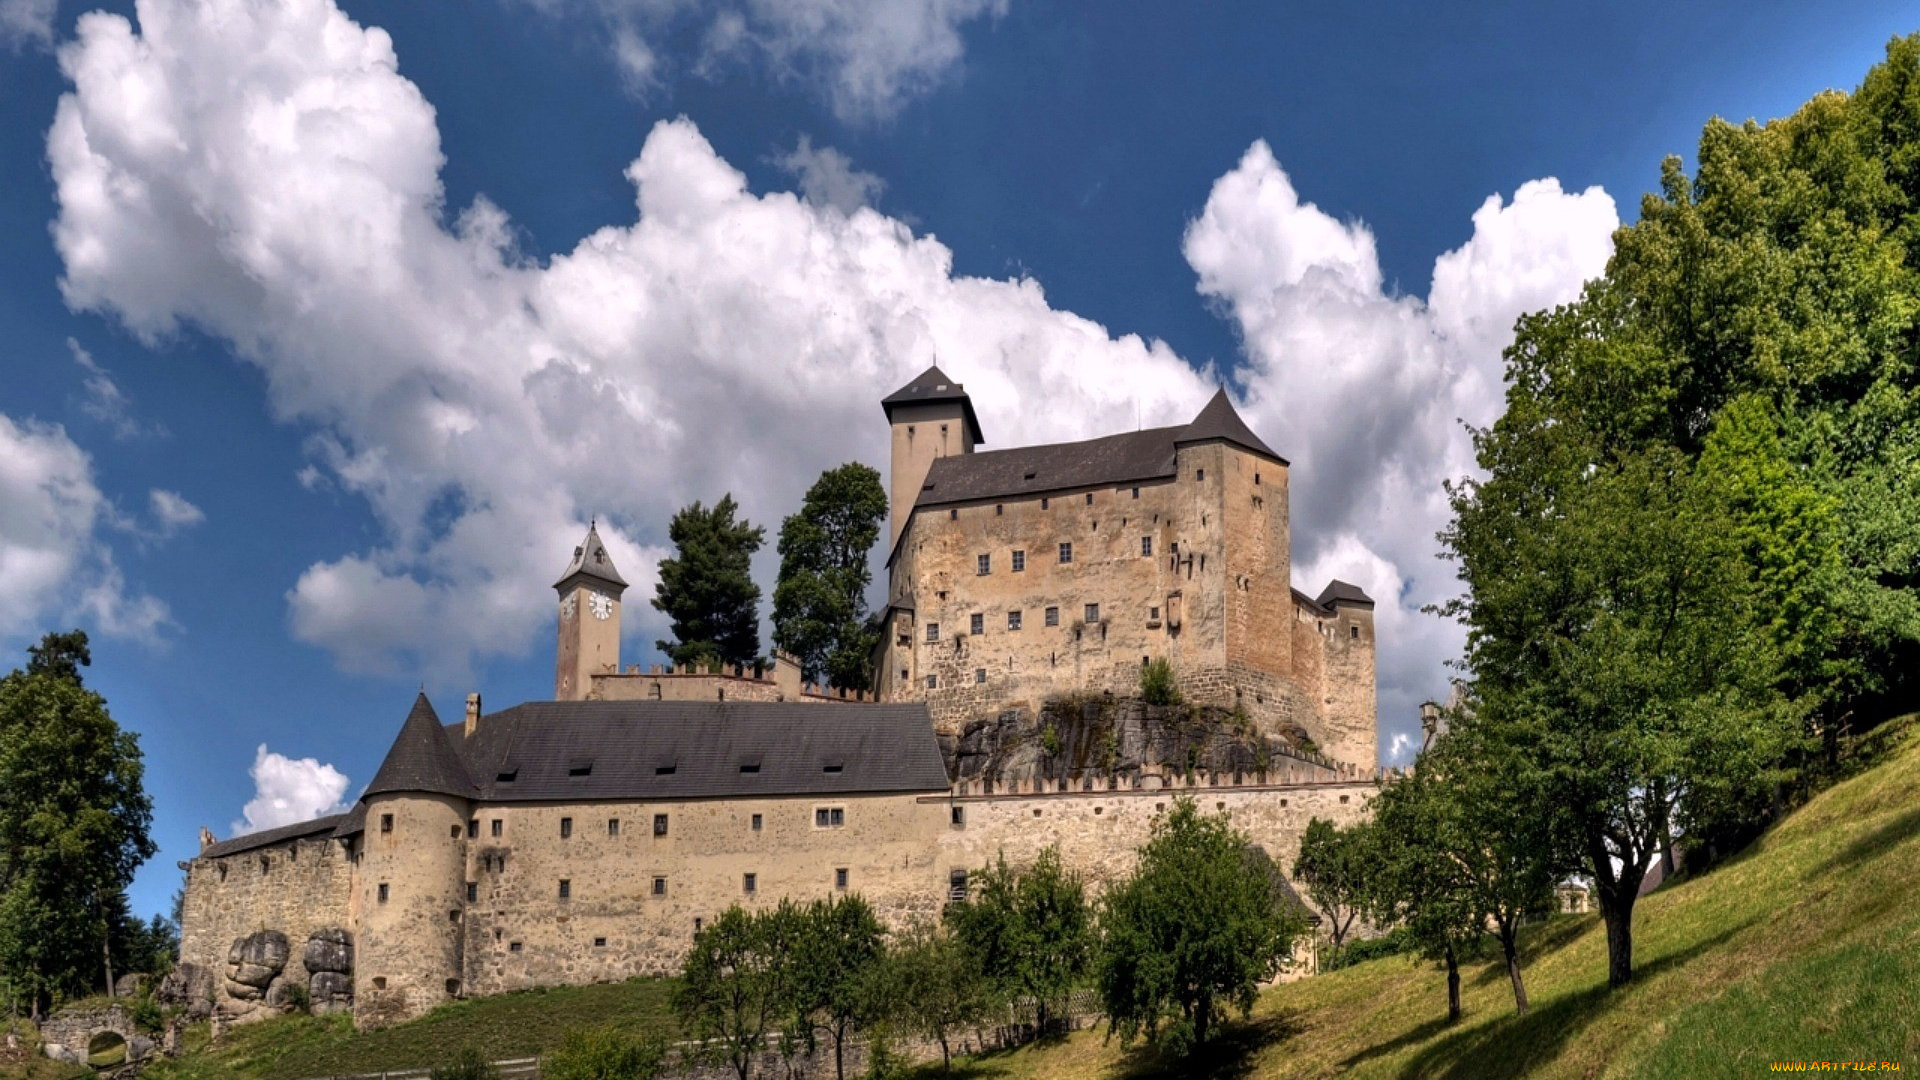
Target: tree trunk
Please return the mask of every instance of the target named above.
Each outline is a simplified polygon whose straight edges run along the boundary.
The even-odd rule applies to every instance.
[[[1530,1010],[1523,982],[1517,948],[1516,931],[1510,926],[1504,926],[1501,930],[1500,936],[1516,1004],[1516,1014],[1524,1015]]]
[[[837,1080],[845,1080],[843,1046],[844,1048],[844,1031],[840,1026],[836,1026],[833,1030],[835,1055],[836,1073]]]
[[[944,1036],[939,1040],[943,1055],[943,1074],[950,1073],[951,1069],[950,1051],[948,1041]]]
[[[1211,998],[1209,994],[1202,993],[1194,1011],[1195,1046],[1204,1044],[1208,1038],[1211,1015]]]
[[[1460,977],[1456,955],[1452,944],[1447,944],[1444,955],[1447,974],[1448,992],[1448,1020],[1450,1024],[1459,1021],[1461,1014],[1460,987]]]
[[[1608,943],[1608,985],[1616,988],[1628,985],[1632,976],[1632,952],[1631,927],[1632,909],[1635,896],[1615,896],[1612,903],[1603,903],[1603,918],[1606,926]]]

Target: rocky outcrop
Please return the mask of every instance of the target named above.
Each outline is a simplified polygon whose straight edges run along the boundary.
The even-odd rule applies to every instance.
[[[314,931],[305,945],[303,963],[309,974],[308,990],[309,1006],[316,1015],[350,1010],[353,1003],[353,979],[354,949],[351,933],[342,928],[330,927]]]
[[[183,1008],[191,1019],[203,1019],[211,1014],[217,985],[215,972],[200,965],[189,962],[181,962],[161,980],[156,996],[163,1004]]]
[[[284,969],[290,954],[289,942],[284,934],[274,930],[262,930],[243,938],[236,939],[229,950],[226,990],[229,997],[246,1001],[258,1001],[264,999],[270,986]]]
[[[1309,762],[1294,739],[1261,733],[1244,715],[1214,706],[1153,705],[1109,695],[1086,695],[1052,700],[1036,712],[1020,706],[966,723],[959,735],[940,739],[950,778],[958,782],[989,780],[998,788],[1040,780],[1052,782],[1114,777],[1125,787],[1141,775],[1178,775],[1196,771],[1213,775],[1260,774],[1285,761]]]

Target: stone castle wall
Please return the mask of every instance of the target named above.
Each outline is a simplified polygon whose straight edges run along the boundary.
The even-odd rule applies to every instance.
[[[224,1000],[224,984],[234,943],[263,931],[278,931],[293,945],[282,974],[291,985],[309,985],[302,948],[313,932],[352,925],[355,869],[342,843],[323,836],[294,840],[217,859],[196,859],[187,863],[182,915],[180,961],[210,973],[216,999]]]

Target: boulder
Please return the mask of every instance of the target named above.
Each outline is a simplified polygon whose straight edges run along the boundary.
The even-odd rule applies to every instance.
[[[155,1043],[151,1039],[141,1035],[135,1035],[126,1040],[126,1061],[133,1062],[142,1060],[150,1056],[155,1048]]]
[[[263,987],[228,979],[225,984],[225,990],[230,998],[248,1001],[257,1001],[265,995]]]
[[[280,973],[280,969],[256,964],[244,963],[237,966],[229,975],[229,981],[261,989],[270,985]]]
[[[309,1008],[316,1014],[323,1014],[351,1009],[353,1001],[353,982],[351,976],[336,972],[323,971],[312,974],[309,983]]]
[[[290,944],[285,934],[274,930],[262,930],[237,941],[237,955],[230,950],[230,963],[268,968],[277,973],[285,967],[290,955]]]
[[[306,989],[290,979],[284,977],[274,981],[268,988],[265,995],[265,1004],[272,1009],[287,1009],[296,1005],[298,996]]]
[[[341,928],[323,928],[313,932],[306,943],[303,955],[303,964],[309,973],[323,972],[348,974],[353,971],[353,944],[350,932]]]
[[[129,998],[139,996],[149,983],[149,978],[146,974],[132,973],[121,975],[114,983],[114,997]]]
[[[43,1045],[43,1051],[48,1058],[68,1065],[81,1065],[85,1064],[80,1055],[73,1050],[63,1045],[49,1042]]]

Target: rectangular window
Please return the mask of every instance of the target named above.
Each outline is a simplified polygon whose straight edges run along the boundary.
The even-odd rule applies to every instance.
[[[1048,509],[1050,504],[1050,499],[1044,497],[1041,501],[1041,508],[1044,510]]]
[[[1158,621],[1160,618],[1160,609],[1156,606],[1150,607],[1149,621]]]
[[[1096,603],[1087,603],[1084,608],[1084,623],[1093,624],[1099,622],[1099,605]]]
[[[1016,550],[1011,553],[1011,567],[1014,572],[1023,572],[1025,568],[1026,558],[1026,554],[1024,550]]]
[[[818,807],[816,811],[816,828],[836,828],[844,826],[845,818],[845,811],[843,807]]]
[[[977,668],[975,672],[975,680],[976,684],[983,684],[986,680],[986,668]]]
[[[937,643],[940,639],[940,631],[938,622],[929,622],[926,626],[925,641],[930,644]]]
[[[949,900],[953,902],[965,902],[968,898],[968,878],[967,871],[963,869],[957,869],[950,872],[949,883]]]
[[[654,814],[653,821],[653,834],[656,836],[664,836],[668,834],[668,815],[664,813]]]
[[[835,889],[844,891],[848,888],[849,880],[849,869],[843,867],[835,869]]]
[[[560,835],[562,839],[571,838],[573,821],[571,817],[564,817],[560,819]]]
[[[512,953],[517,953],[521,952],[523,948],[523,944],[517,940],[509,944],[509,951]]]
[[[984,633],[984,614],[975,613],[970,616],[970,633],[974,635],[979,635]]]
[[[976,561],[976,576],[983,576],[989,575],[991,571],[991,563],[990,554],[978,554]]]
[[[386,883],[380,883],[377,888],[377,894],[378,902],[383,904],[387,902],[389,898],[389,885]]]
[[[466,898],[468,902],[475,902],[477,899],[477,882],[468,882],[466,885]]]
[[[1045,625],[1049,627],[1055,627],[1059,625],[1059,608],[1056,606],[1050,606],[1045,609],[1044,618]]]
[[[470,819],[467,825],[467,834],[468,838],[477,838],[479,834],[479,823],[477,819]]]
[[[950,807],[950,822],[953,827],[963,827],[965,823],[965,807],[957,804]]]
[[[559,899],[564,900],[570,899],[571,895],[571,884],[569,879],[561,879],[558,884],[558,893]]]
[[[1204,469],[1198,469],[1196,472],[1196,481],[1204,481],[1205,477],[1205,473]]]
[[[1073,560],[1073,552],[1071,542],[1060,542],[1058,560],[1060,564],[1070,564]]]
[[[1017,610],[1007,612],[1007,628],[1011,631],[1017,631],[1021,629],[1022,623],[1022,612]]]
[[[949,520],[957,520],[957,508],[955,509],[950,509],[950,513]]]
[[[607,943],[607,939],[604,937],[596,937],[594,940],[594,947],[599,948],[604,948]]]
[[[667,879],[663,876],[655,876],[652,880],[652,884],[651,891],[653,896],[665,896],[667,893]]]
[[[492,819],[490,823],[490,835],[494,838],[500,838],[503,834],[503,823],[502,819]]]
[[[394,815],[390,813],[382,813],[380,820],[380,830],[383,834],[392,833],[394,824]]]
[[[760,832],[763,828],[763,815],[759,813],[755,813],[751,815],[751,830],[755,832]]]
[[[1094,502],[1094,497],[1093,493],[1089,492],[1085,494],[1085,504],[1091,506]]]
[[[1141,539],[1141,555],[1144,557],[1150,557],[1153,553],[1152,536],[1143,536]]]
[[[1136,486],[1131,489],[1131,494],[1133,499],[1138,499],[1140,495],[1140,488]]]
[[[620,830],[620,819],[611,817],[608,821],[608,836],[615,837],[619,836]]]
[[[938,685],[937,679],[937,675],[930,674],[925,677],[925,687],[928,689],[936,689]]]
[[[743,892],[748,895],[754,894],[757,890],[757,875],[753,873],[747,873],[743,875]]]

